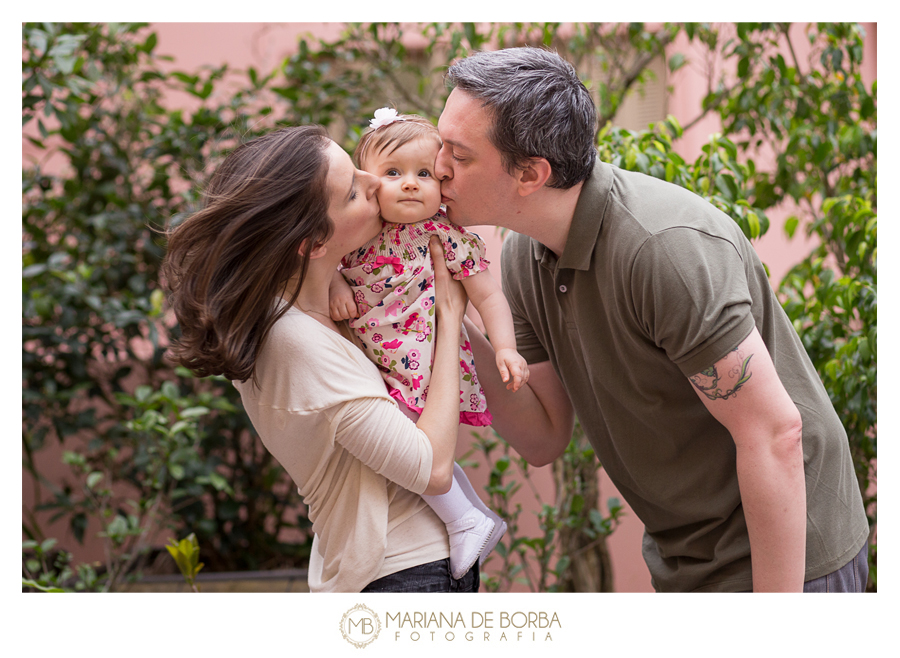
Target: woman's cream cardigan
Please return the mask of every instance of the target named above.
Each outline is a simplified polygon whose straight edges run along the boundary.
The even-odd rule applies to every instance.
[[[258,388],[251,380],[233,383],[241,393],[243,404],[264,445],[290,474],[308,508],[315,535],[309,569],[309,585],[312,592],[357,592],[377,578],[413,566],[449,557],[449,542],[445,526],[419,496],[429,483],[433,450],[425,434],[401,412],[389,394],[377,368],[350,339],[339,336],[297,309],[291,308],[274,325],[257,361]]]

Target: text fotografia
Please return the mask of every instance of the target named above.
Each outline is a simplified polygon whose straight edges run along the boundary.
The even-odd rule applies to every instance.
[[[403,640],[420,641],[553,641],[551,630],[562,628],[557,613],[522,611],[497,613],[491,612],[472,612],[466,617],[463,613],[423,612],[387,612],[384,627],[385,632],[390,633],[395,641]]]

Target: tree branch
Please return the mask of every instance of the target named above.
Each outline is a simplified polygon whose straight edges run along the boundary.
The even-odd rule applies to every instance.
[[[654,59],[662,54],[664,55],[666,46],[672,41],[673,35],[664,30],[662,30],[656,34],[657,41],[653,48],[649,51],[638,55],[630,67],[625,67],[618,58],[611,58],[611,62],[621,73],[621,81],[620,88],[622,93],[620,98],[624,98],[625,94]],[[601,127],[613,119],[621,104],[621,100],[611,107],[608,113],[599,117],[597,124]],[[597,35],[602,48],[610,54],[616,51],[607,44],[608,40],[601,35]],[[614,74],[610,73],[609,83],[613,81]]]
[[[784,36],[796,69],[799,76],[800,74],[800,65],[789,34],[790,23],[779,23],[779,28]]]

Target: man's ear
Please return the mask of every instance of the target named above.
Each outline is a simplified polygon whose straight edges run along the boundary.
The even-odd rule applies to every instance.
[[[302,240],[298,251],[300,255],[310,259],[316,259],[324,256],[327,252],[327,248],[325,244],[320,244],[309,250],[309,238]]]
[[[550,163],[544,158],[532,158],[524,168],[518,171],[516,180],[518,187],[519,196],[527,196],[540,189],[547,183],[552,174],[552,169]]]

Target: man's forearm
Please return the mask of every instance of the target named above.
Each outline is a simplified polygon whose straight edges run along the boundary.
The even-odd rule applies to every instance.
[[[753,590],[757,592],[802,591],[805,569],[806,535],[806,494],[801,440],[799,430],[767,441],[757,441],[752,443],[756,448],[752,450],[737,450],[737,472],[743,507],[750,541],[753,582]]]
[[[494,350],[478,328],[466,319],[469,338],[475,358],[479,381],[485,392],[489,408],[494,419],[493,428],[523,457],[531,464],[538,466],[550,463],[564,451],[571,437],[574,421],[571,404],[554,373],[549,372],[550,364],[538,364],[530,369],[532,373],[530,381],[516,392],[508,391],[494,364]]]

